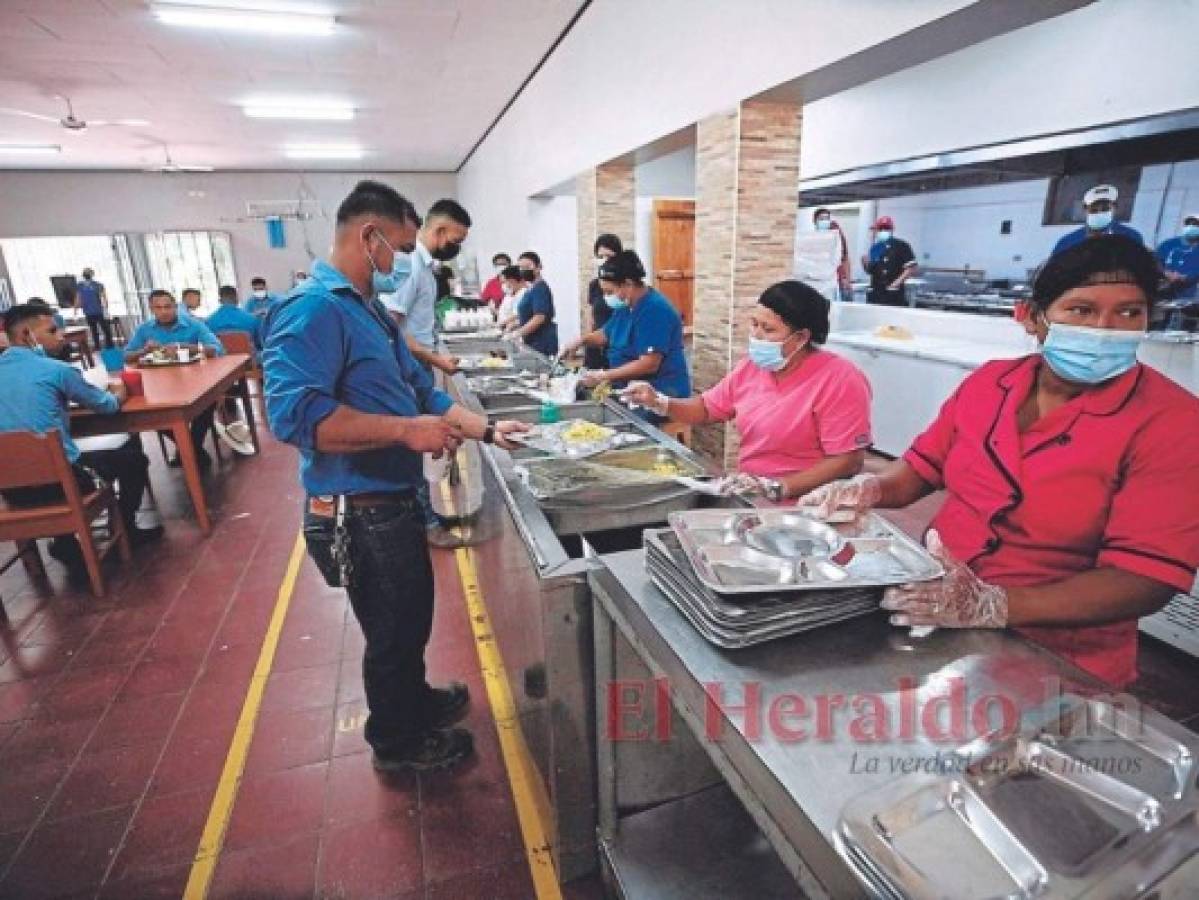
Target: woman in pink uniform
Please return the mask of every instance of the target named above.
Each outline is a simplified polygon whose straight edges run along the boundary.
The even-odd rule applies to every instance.
[[[948,569],[940,581],[889,589],[882,602],[896,625],[1012,628],[1113,685],[1121,686],[1136,678],[1137,619],[1163,607],[1174,593],[1192,588],[1199,557],[1199,398],[1136,359],[1137,348],[1147,326],[1159,274],[1151,252],[1125,237],[1109,236],[1088,240],[1051,258],[1036,280],[1024,327],[1041,342],[1040,354],[988,363],[966,378],[925,433],[884,472],[830,484],[799,500],[825,514],[835,508],[903,507],[938,488],[948,493],[925,541]]]
[[[700,396],[683,399],[661,395],[645,383],[632,384],[623,396],[675,421],[693,425],[734,420],[741,439],[738,461],[739,476],[731,485],[759,491],[774,500],[800,496],[827,482],[856,474],[862,468],[865,450],[871,443],[869,382],[852,362],[820,348],[829,333],[829,304],[816,290],[798,281],[783,281],[764,291],[751,315],[752,332],[747,355],[722,381]]]

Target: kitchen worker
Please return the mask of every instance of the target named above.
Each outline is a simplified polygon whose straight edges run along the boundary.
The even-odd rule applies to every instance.
[[[505,297],[502,284],[502,271],[512,265],[510,255],[501,252],[494,255],[492,259],[494,273],[484,286],[480,294],[480,299],[489,304],[494,310],[498,310]]]
[[[905,282],[917,272],[917,263],[911,247],[908,243],[894,236],[894,223],[892,217],[883,215],[877,218],[872,227],[873,241],[867,253],[862,258],[863,269],[870,275],[870,286],[867,297],[869,303],[892,306],[907,306]]]
[[[794,279],[775,284],[762,293],[750,316],[752,329],[747,354],[718,384],[699,396],[676,400],[643,383],[633,384],[623,396],[672,420],[692,425],[733,420],[740,436],[737,477],[727,483],[731,490],[761,493],[775,501],[800,496],[830,481],[854,476],[862,469],[866,448],[872,443],[870,414],[871,390],[867,378],[852,362],[822,348],[830,329],[828,300],[812,287]]]
[[[939,488],[948,494],[925,540],[948,572],[941,580],[887,590],[883,604],[897,625],[994,628],[1010,627],[1114,686],[1122,686],[1136,678],[1137,620],[1162,608],[1175,593],[1191,590],[1199,557],[1199,399],[1152,368],[1137,362],[1137,348],[1145,333],[1158,280],[1158,264],[1149,249],[1121,235],[1085,240],[1050,258],[1035,281],[1024,328],[1040,342],[1040,354],[989,362],[965,379],[934,421],[901,458],[881,472],[832,483],[800,499],[823,514],[841,506],[857,510],[903,507]]]
[[[364,729],[376,770],[428,772],[453,766],[472,755],[473,743],[469,730],[449,727],[464,716],[470,698],[463,684],[434,689],[426,682],[424,653],[432,628],[435,584],[418,489],[424,482],[422,455],[454,453],[463,439],[477,439],[511,449],[507,435],[528,427],[516,422],[489,423],[485,417],[467,410],[435,387],[431,374],[415,360],[404,337],[376,296],[395,292],[398,248],[414,243],[420,218],[409,201],[380,181],[360,181],[338,208],[331,259],[316,263],[310,276],[269,313],[264,358],[267,416],[275,436],[300,448],[300,478],[305,492],[304,531],[308,552],[330,586],[344,586],[365,638],[363,676],[369,715]]]
[[[517,311],[519,302],[528,286],[519,267],[515,266],[507,266],[500,275],[502,292],[505,296],[497,311],[497,324],[504,330],[513,329],[519,326]]]
[[[1157,256],[1167,283],[1164,293],[1173,301],[1191,301],[1182,305],[1192,307],[1192,316],[1199,305],[1199,214],[1189,214],[1184,221],[1181,234],[1160,244],[1157,250]],[[1175,308],[1166,327],[1172,329],[1183,327],[1183,308]]]
[[[518,325],[511,333],[521,338],[528,347],[546,356],[553,357],[558,354],[558,337],[552,291],[542,276],[542,265],[540,256],[535,251],[527,251],[518,256],[518,265],[528,285],[517,306]]]
[[[1115,186],[1108,184],[1094,186],[1084,194],[1083,203],[1086,215],[1085,225],[1062,236],[1055,245],[1051,255],[1054,255],[1088,238],[1116,234],[1125,236],[1143,245],[1143,239],[1139,231],[1116,220],[1115,214],[1119,191]]]
[[[581,381],[586,388],[606,382],[623,389],[632,380],[648,382],[657,393],[667,397],[686,398],[691,394],[690,374],[684,352],[682,320],[678,312],[664,295],[644,283],[646,272],[637,254],[633,251],[625,250],[608,259],[599,269],[598,278],[612,314],[604,326],[570,342],[565,349],[566,354],[572,354],[581,346],[606,349],[609,368],[588,372]],[[666,420],[657,410],[643,406],[636,410],[639,415],[656,424]]]
[[[107,316],[108,306],[105,286],[94,279],[94,270],[89,267],[82,270],[82,280],[76,284],[74,308],[82,310],[91,333],[93,345],[98,348],[102,346],[108,350],[114,347],[111,326]],[[101,345],[101,329],[105,342]]]
[[[276,295],[269,292],[265,278],[258,276],[251,279],[251,292],[242,305],[244,311],[261,319],[265,317],[268,311],[280,298]]]
[[[832,231],[836,233],[839,239],[840,247],[839,262],[836,271],[836,275],[839,297],[842,302],[853,302],[853,297],[848,246],[845,236],[839,225],[833,218],[830,209],[820,207],[813,212],[813,222],[815,230],[822,233]]]
[[[472,224],[470,216],[461,205],[451,199],[443,199],[434,203],[429,209],[410,255],[411,273],[395,293],[381,295],[380,299],[402,330],[410,350],[415,358],[429,370],[435,368],[450,375],[457,371],[458,361],[456,357],[437,352],[437,330],[436,307],[440,296],[435,270],[439,262],[451,260],[457,256]]]
[[[590,326],[585,330],[590,331],[602,328],[611,316],[613,311],[606,299],[598,274],[604,263],[623,250],[619,236],[609,233],[598,235],[594,243],[593,248],[597,276],[590,281],[588,287],[588,304],[590,316]],[[584,365],[586,369],[596,370],[608,368],[607,355],[604,348],[599,346],[586,346],[584,350]]]

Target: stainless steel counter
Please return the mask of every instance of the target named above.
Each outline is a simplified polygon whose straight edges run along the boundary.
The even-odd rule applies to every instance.
[[[1070,664],[1007,632],[942,630],[923,640],[912,640],[878,615],[744,650],[724,651],[705,641],[647,578],[641,550],[601,556],[602,567],[590,572],[596,620],[597,693],[604,698],[609,685],[631,677],[621,668],[619,647],[628,644],[655,679],[665,679],[674,709],[773,848],[782,866],[806,896],[862,896],[864,888],[834,844],[839,818],[848,799],[921,772],[954,769],[952,752],[987,730],[979,711],[999,705],[1015,710],[1021,723],[1035,728],[1057,713],[1062,693],[1094,694],[1102,686]],[[620,822],[633,811],[622,807],[618,783],[625,775],[602,728],[599,733],[601,841],[610,884],[622,891],[621,865],[632,855],[640,872],[653,867],[653,859],[633,852]],[[740,850],[708,844],[701,833],[690,836],[691,846],[669,848],[675,856],[724,854],[738,866]],[[725,898],[775,895],[776,887],[711,894]],[[625,895],[698,898],[708,893],[664,890]],[[960,722],[949,716],[952,705],[965,711]],[[754,847],[750,836],[743,836],[736,846]],[[723,695],[723,708],[710,701],[712,695]],[[746,713],[747,697],[758,718]]]

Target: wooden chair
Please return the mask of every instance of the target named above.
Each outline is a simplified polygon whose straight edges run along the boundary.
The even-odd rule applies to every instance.
[[[258,393],[262,393],[263,374],[252,337],[248,333],[241,331],[221,331],[216,334],[226,352],[231,353],[247,354],[251,361],[245,377],[252,382],[257,382],[259,388]]]
[[[131,558],[130,545],[113,489],[106,485],[83,496],[65,453],[58,430],[51,430],[43,435],[25,431],[0,434],[0,457],[6,461],[0,468],[0,490],[59,484],[65,499],[38,506],[0,509],[0,541],[16,541],[20,553],[27,551],[31,542],[37,539],[74,534],[80,544],[94,596],[102,597],[105,591],[100,561],[115,545],[122,560],[128,562]],[[108,512],[110,528],[114,538],[106,547],[98,549],[90,527],[104,510]]]

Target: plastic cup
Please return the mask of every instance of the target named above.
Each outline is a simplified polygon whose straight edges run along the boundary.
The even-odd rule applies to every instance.
[[[142,375],[137,369],[123,369],[120,373],[120,378],[126,389],[130,397],[140,396],[144,394],[144,389]]]

